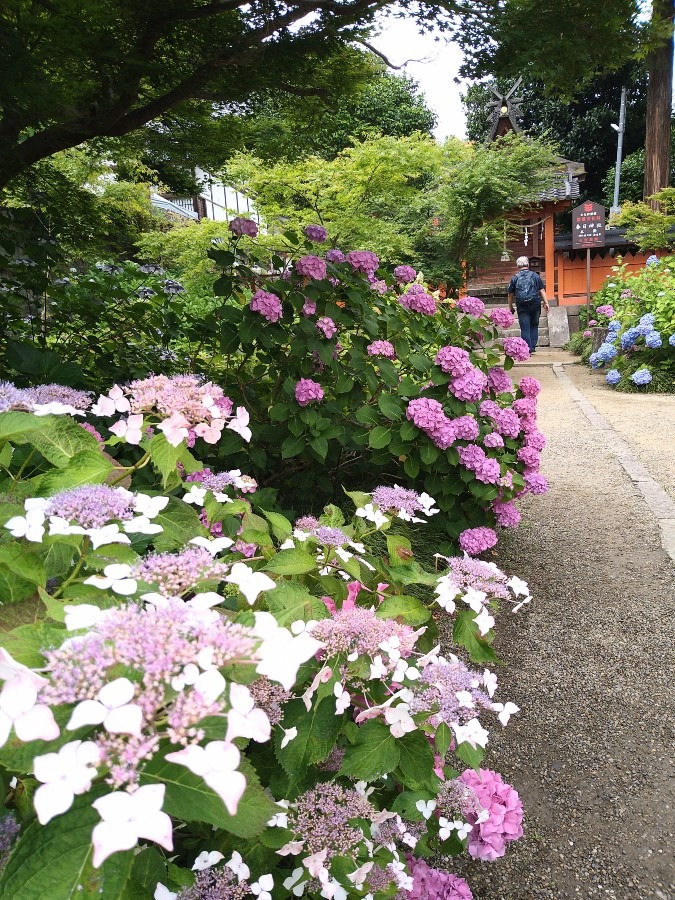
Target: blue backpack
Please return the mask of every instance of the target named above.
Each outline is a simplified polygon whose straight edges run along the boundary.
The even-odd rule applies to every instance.
[[[540,295],[537,285],[537,274],[529,269],[525,269],[517,273],[515,277],[515,297],[516,301],[530,301],[539,299]]]

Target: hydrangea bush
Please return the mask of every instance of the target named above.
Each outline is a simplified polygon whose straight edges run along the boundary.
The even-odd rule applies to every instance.
[[[245,252],[238,233],[233,234],[231,248],[215,247],[210,255],[224,270],[215,287],[224,299],[211,316],[185,328],[199,330],[203,367],[249,412],[255,443],[247,459],[232,436],[223,440],[206,462],[218,468],[221,454],[234,454],[234,462],[259,480],[279,487],[282,502],[299,510],[308,502],[318,509],[328,501],[340,502],[336,484],[360,490],[374,483],[406,480],[436,498],[452,538],[472,527],[516,524],[514,501],[524,491],[545,491],[545,480],[538,473],[538,455],[543,443],[536,426],[536,385],[514,383],[509,372],[515,362],[530,355],[520,338],[499,339],[499,329],[511,325],[514,317],[504,309],[488,313],[479,298],[465,297],[455,305],[442,305],[411,266],[397,266],[392,277],[380,270],[378,257],[370,251],[325,250],[316,243],[326,235],[308,226],[305,240],[288,233],[286,251],[271,260],[272,271],[262,275],[249,241]]]
[[[675,392],[675,260],[672,256],[661,259],[654,255],[647,260],[647,265],[639,272],[627,272],[623,265],[617,266],[605,285],[594,297],[594,308],[584,330],[570,342],[570,348],[581,355],[595,369],[605,369],[607,383],[624,391],[650,391]],[[594,325],[608,328],[605,339],[596,352],[591,352],[592,332],[588,329]]]
[[[3,634],[0,658],[0,764],[7,810],[0,818],[0,895],[26,898],[26,889],[52,897],[259,898],[472,897],[466,882],[425,862],[425,857],[467,852],[476,859],[495,860],[522,834],[522,807],[516,791],[482,763],[490,726],[504,727],[519,708],[499,696],[492,645],[497,605],[517,610],[531,601],[527,584],[470,555],[417,561],[404,531],[440,514],[433,496],[388,483],[348,494],[356,510],[349,521],[335,505],[294,522],[262,503],[270,498],[247,473],[204,467],[200,453],[233,437],[243,445],[251,439],[246,413],[216,385],[193,377],[153,377],[91,396],[52,384],[47,395],[3,384],[0,420],[0,567],[4,606],[17,626]],[[454,646],[440,647],[431,612],[452,617]],[[486,537],[467,536],[469,553],[478,553]]]

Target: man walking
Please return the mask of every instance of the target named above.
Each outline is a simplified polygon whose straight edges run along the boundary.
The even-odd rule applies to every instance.
[[[508,302],[510,311],[514,313],[514,299],[521,332],[521,337],[527,344],[531,353],[535,352],[538,340],[538,330],[542,301],[547,312],[549,307],[543,282],[539,274],[530,270],[528,257],[522,256],[515,261],[519,271],[511,278],[508,288]]]

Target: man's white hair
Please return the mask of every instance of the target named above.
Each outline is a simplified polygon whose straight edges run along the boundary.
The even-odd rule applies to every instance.
[[[518,268],[524,268],[529,267],[529,258],[525,256],[521,256],[516,260],[516,264]]]

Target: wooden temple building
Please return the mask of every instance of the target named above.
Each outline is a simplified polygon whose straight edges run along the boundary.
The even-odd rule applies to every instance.
[[[586,250],[572,250],[572,233],[559,233],[555,223],[557,215],[578,205],[582,186],[586,173],[583,163],[559,158],[559,167],[546,190],[530,205],[511,214],[511,235],[506,236],[501,254],[482,266],[467,270],[467,292],[488,302],[505,304],[508,282],[516,270],[515,260],[521,256],[529,256],[531,268],[539,273],[544,281],[549,299],[561,305],[578,305],[586,302]],[[643,267],[649,254],[640,252],[636,246],[627,242],[621,229],[606,229],[606,247],[591,250],[591,293],[598,291],[621,257],[629,270]],[[513,96],[520,83],[520,78],[506,95],[496,93],[492,129],[487,142],[493,141],[510,131],[521,132],[518,123],[520,98]]]

